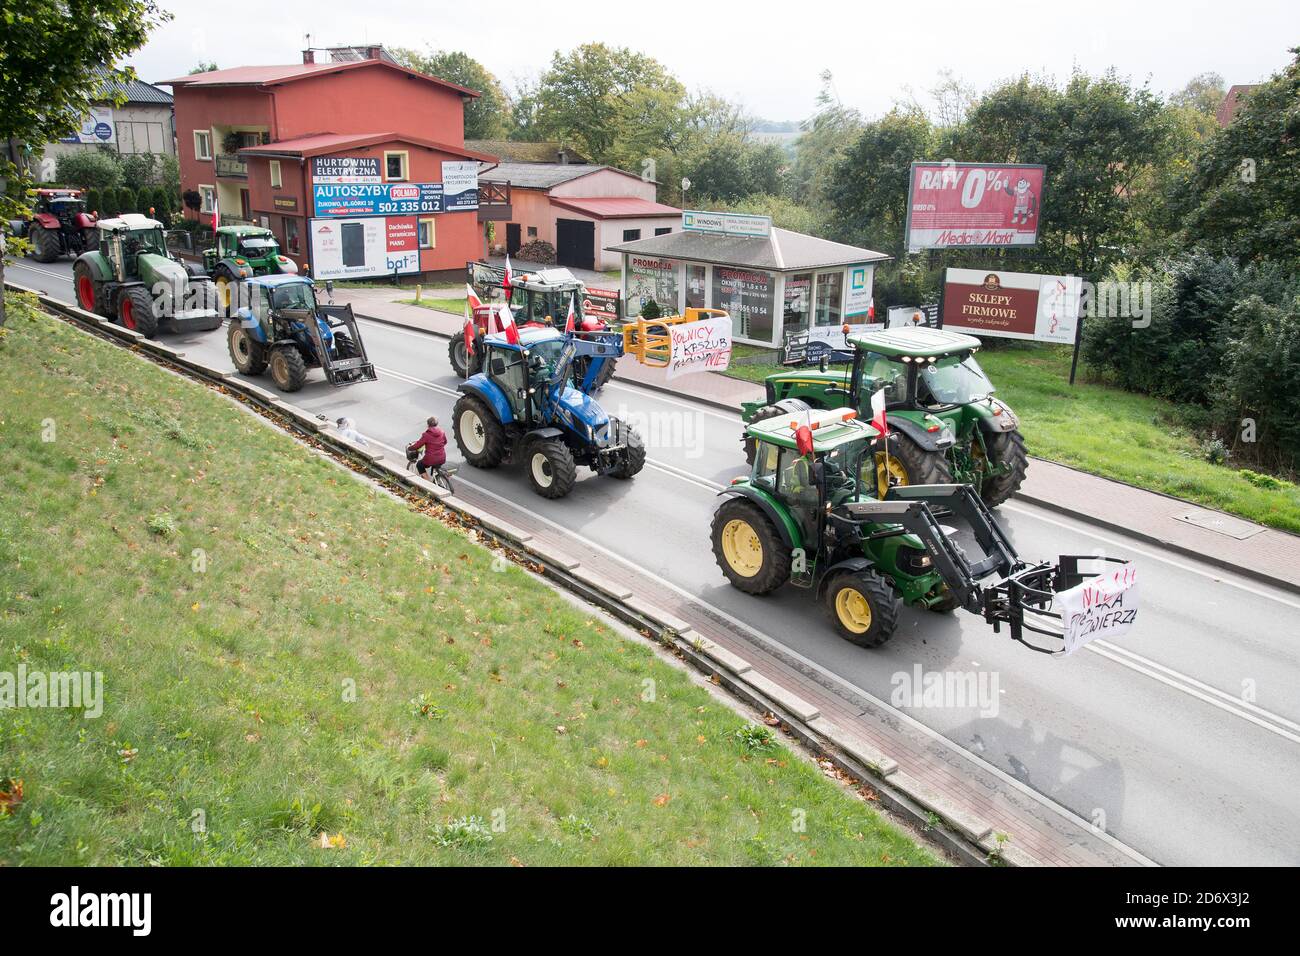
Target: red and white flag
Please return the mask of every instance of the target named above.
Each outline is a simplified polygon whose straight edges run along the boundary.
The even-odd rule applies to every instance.
[[[886,434],[887,429],[885,389],[881,388],[871,395],[871,408],[873,416],[870,423],[875,427],[882,436]]]
[[[466,286],[467,296],[466,294],[467,311],[467,315],[472,316],[474,310],[482,306],[482,302],[474,291],[471,285],[467,282]]]
[[[518,329],[511,311],[508,304],[504,304],[500,307],[499,314],[499,320],[507,342],[511,344],[518,345],[520,341]]]
[[[576,328],[576,318],[574,297],[571,295],[564,331],[568,333],[574,332]]]
[[[512,283],[513,275],[508,253],[506,257],[503,287],[507,301],[510,301],[512,294]]]
[[[215,187],[212,192],[212,228],[215,232],[219,226],[219,210],[218,195]]]

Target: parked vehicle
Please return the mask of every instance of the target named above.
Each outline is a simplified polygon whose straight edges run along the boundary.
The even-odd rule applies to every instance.
[[[1028,460],[1018,418],[1007,404],[994,397],[995,388],[973,357],[981,342],[973,336],[925,327],[904,327],[862,333],[848,338],[854,356],[850,368],[793,369],[766,378],[766,400],[742,405],[742,420],[747,424],[811,409],[853,408],[870,418],[871,396],[883,387],[887,403],[891,454],[887,469],[883,452],[876,462],[881,495],[891,486],[959,482],[973,485],[988,506],[995,507],[1013,495],[1025,478]],[[747,460],[752,463],[755,445],[748,432],[743,437]]]
[[[15,236],[29,239],[32,247],[30,254],[40,263],[52,262],[65,255],[77,256],[83,252],[97,248],[99,240],[95,212],[87,211],[84,194],[78,189],[43,188],[35,190],[32,217],[28,220],[15,220],[10,222],[10,231]]]
[[[117,218],[97,221],[97,247],[78,256],[73,267],[74,287],[79,307],[114,320],[147,337],[153,337],[163,323],[175,331],[206,331],[218,328],[223,323],[216,309],[212,284],[197,266],[176,260],[167,250],[162,223],[142,215],[127,213]]]
[[[228,349],[235,368],[245,375],[259,375],[268,370],[276,387],[285,392],[296,392],[304,386],[309,368],[320,367],[331,385],[342,386],[377,380],[374,365],[368,360],[350,304],[341,306],[318,303],[310,278],[294,275],[274,275],[245,280],[250,304],[239,309],[228,326]]]

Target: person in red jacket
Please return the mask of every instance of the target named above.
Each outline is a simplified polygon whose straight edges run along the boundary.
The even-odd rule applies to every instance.
[[[446,435],[438,426],[438,420],[434,417],[429,417],[427,421],[427,428],[417,441],[408,446],[409,450],[417,451],[423,449],[423,455],[417,464],[417,473],[423,477],[445,464],[447,439]]]

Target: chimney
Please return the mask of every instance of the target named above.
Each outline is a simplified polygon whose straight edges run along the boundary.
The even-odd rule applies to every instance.
[[[563,165],[567,165],[569,161],[567,152],[564,148],[560,148],[557,152],[558,162]]]
[[[378,59],[382,58],[382,53],[383,49],[382,46],[370,46],[366,48],[367,58],[370,59]]]
[[[312,64],[315,62],[314,51],[310,49],[306,49],[302,51],[302,60],[303,64]]]

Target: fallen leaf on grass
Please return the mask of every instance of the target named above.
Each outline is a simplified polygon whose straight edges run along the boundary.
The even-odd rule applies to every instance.
[[[671,795],[664,793],[654,798],[653,803],[655,807],[662,807],[667,805],[672,799]]]
[[[9,782],[9,790],[0,789],[0,816],[7,815],[23,801],[23,780],[11,778]]]

